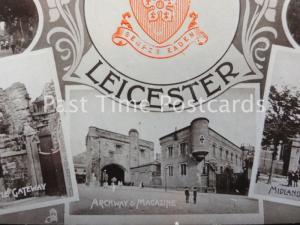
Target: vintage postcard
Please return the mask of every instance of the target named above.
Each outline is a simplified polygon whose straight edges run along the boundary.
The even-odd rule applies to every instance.
[[[43,178],[45,187],[31,184],[28,191],[51,187],[40,196],[19,196],[14,200],[19,203],[46,199],[63,201],[75,197],[78,183],[80,201],[66,206],[64,223],[75,224],[166,224],[235,223],[263,223],[263,202],[248,197],[251,172],[257,166],[257,160],[253,162],[255,153],[261,149],[261,135],[264,122],[262,101],[266,85],[270,67],[271,49],[274,44],[295,49],[299,48],[300,38],[299,22],[300,0],[225,0],[131,0],[114,2],[107,0],[0,0],[0,58],[9,60],[15,56],[16,63],[10,66],[11,70],[31,71],[35,68],[40,68],[38,79],[33,73],[28,80],[15,80],[8,84],[3,78],[3,97],[24,110],[24,104],[5,94],[13,89],[19,90],[23,82],[28,93],[29,112],[16,116],[12,116],[13,107],[4,110],[1,127],[3,147],[21,153],[35,145],[28,146],[24,132],[32,131],[28,125],[36,132],[38,151],[33,160],[39,159],[31,173]],[[47,112],[41,111],[44,86],[38,82],[43,76],[45,84],[53,80],[54,85],[47,85],[47,90],[54,86],[57,101],[50,98],[44,103],[58,102],[57,112],[68,117],[68,124],[64,126],[64,116],[60,126],[65,130],[51,135],[52,142],[44,128],[58,126],[52,124]],[[25,170],[16,170],[25,160],[23,154],[19,164],[4,160],[1,169],[1,182],[4,195],[10,185],[27,187],[28,179],[35,178]],[[18,57],[50,47],[54,56],[46,62],[37,61],[17,63]],[[44,213],[55,223],[55,210]],[[7,173],[17,173],[14,183],[7,178]],[[3,205],[13,205],[14,201],[5,198]],[[47,158],[51,146],[54,161]],[[26,125],[24,130],[19,124],[20,117]],[[61,96],[69,104],[59,104]],[[261,172],[260,180],[268,177]],[[16,144],[7,143],[7,138]],[[48,205],[43,201],[41,208]],[[51,166],[55,161],[55,171]]]
[[[300,122],[300,86],[299,73],[300,67],[299,63],[300,57],[300,51],[294,49],[277,46],[273,46],[272,55],[270,63],[270,67],[265,94],[265,105],[266,111],[263,125],[262,134],[255,159],[255,168],[252,175],[251,196],[258,197],[268,200],[291,204],[300,205],[300,189],[298,186],[300,164],[300,132],[299,128]]]
[[[9,213],[22,210],[25,210],[62,203],[68,200],[73,200],[77,199],[77,189],[74,180],[72,161],[70,157],[70,151],[66,148],[63,129],[64,125],[61,114],[56,109],[61,103],[60,89],[58,87],[56,70],[52,50],[48,48],[43,50],[36,51],[17,56],[12,56],[4,58],[0,60],[1,69],[0,108],[0,214]]]
[[[105,98],[89,87],[68,87],[67,97],[69,130],[73,130],[70,140],[79,192],[80,201],[68,204],[69,220],[73,223],[88,223],[113,224],[122,221],[126,224],[162,224],[174,224],[177,220],[181,224],[196,224],[198,220],[217,223],[226,221],[231,224],[244,222],[259,223],[263,221],[261,202],[247,197],[255,149],[256,137],[256,113],[259,88],[257,84],[241,85],[231,89],[225,96],[215,99],[214,105],[204,106],[193,113],[187,112],[168,114],[147,113],[124,107]],[[216,109],[223,108],[224,113],[211,112],[210,106]],[[238,99],[242,101],[234,106],[233,102]]]

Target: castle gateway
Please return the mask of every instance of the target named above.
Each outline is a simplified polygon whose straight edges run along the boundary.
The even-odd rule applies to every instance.
[[[87,156],[87,161],[86,182],[89,184],[94,181],[102,184],[106,180],[110,185],[114,177],[117,182],[121,182],[126,185],[139,185],[141,181],[146,185],[151,185],[152,181],[152,174],[156,175],[156,171],[151,171],[156,169],[154,159],[154,143],[152,142],[140,139],[138,131],[134,129],[130,130],[128,135],[125,135],[101,129],[94,127],[90,127],[86,138]]]

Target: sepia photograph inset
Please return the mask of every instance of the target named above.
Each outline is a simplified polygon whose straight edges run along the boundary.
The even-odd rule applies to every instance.
[[[62,200],[67,198],[74,197],[74,192],[70,174],[70,166],[65,143],[60,113],[56,109],[58,99],[60,95],[55,86],[55,66],[51,49],[46,49],[26,55],[16,57],[13,61],[9,58],[3,59],[0,63],[2,70],[1,75],[6,77],[7,79],[1,83],[0,94],[0,214],[29,209],[33,207],[41,207],[45,204],[56,204],[55,200]],[[29,63],[18,67],[12,66],[21,61]],[[45,69],[45,65],[49,65],[50,68]],[[33,65],[30,69],[26,65]]]
[[[95,91],[88,88],[78,89],[70,87],[69,95],[66,100],[79,103],[83,96],[86,101],[84,112],[79,110],[75,113],[69,113],[70,129],[74,131],[70,139],[79,192],[80,202],[70,203],[70,216],[124,215],[152,215],[233,214],[259,214],[258,200],[247,198],[255,150],[254,146],[256,135],[256,112],[244,113],[239,111],[237,117],[235,113],[204,113],[198,112],[192,113],[186,112],[175,114],[146,114],[142,112],[115,112],[110,110],[111,103],[108,99],[101,103]],[[252,95],[256,95],[256,88],[234,88],[224,97],[228,99],[237,97],[245,99]],[[239,121],[248,121],[243,125],[239,125]]]
[[[300,84],[298,76],[300,55],[298,51],[287,48],[275,46],[273,50],[273,54],[271,64],[271,70],[268,85],[269,90],[266,95],[265,102],[267,111],[265,116],[264,127],[260,149],[256,157],[258,168],[254,170],[255,179],[252,180],[253,186],[253,194],[270,200],[274,200],[285,203],[293,202],[295,204],[300,201],[300,187],[298,184],[300,177],[300,88]]]
[[[0,58],[3,57],[21,53],[25,51],[29,47],[33,40],[37,32],[38,27],[39,23],[39,18],[38,11],[34,0],[0,0],[0,6],[1,4],[0,13]]]

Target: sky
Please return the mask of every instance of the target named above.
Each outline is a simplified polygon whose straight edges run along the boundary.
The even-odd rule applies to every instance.
[[[69,113],[69,126],[71,133],[71,146],[72,154],[75,155],[85,151],[85,138],[88,132],[89,126],[95,126],[99,128],[127,135],[130,129],[134,128],[139,130],[140,138],[155,142],[155,152],[160,152],[159,138],[173,132],[175,128],[180,129],[189,125],[194,118],[203,117],[207,117],[210,121],[210,127],[212,128],[239,146],[243,144],[248,144],[255,145],[256,137],[256,116],[255,112],[247,113],[242,113],[240,109],[235,113],[201,113],[203,112],[191,113],[186,112],[180,113],[150,113],[134,112],[112,113],[111,109],[112,101],[108,99],[104,102],[105,111],[101,113],[101,100],[94,95],[99,95],[94,89],[84,88],[87,90],[72,90],[69,92],[71,100],[80,100],[83,96],[87,101],[85,109],[88,113],[80,111],[76,113]],[[219,98],[231,100],[236,99],[248,99],[256,93],[254,88],[232,88]],[[75,105],[81,105],[79,103]]]
[[[283,86],[287,86],[292,89],[296,89],[300,92],[300,72],[299,74],[300,68],[300,51],[296,51],[291,49],[285,48],[279,48],[276,52],[275,59],[273,65],[274,66],[271,75],[270,73],[269,81],[271,85],[275,85],[280,87]]]
[[[6,57],[0,59],[0,63],[1,73],[0,72],[1,79],[0,88],[6,89],[16,82],[20,82],[25,84],[27,90],[31,98],[34,99],[42,94],[45,84],[50,81],[56,79],[57,75],[55,69],[54,60],[51,53],[49,55],[49,49],[44,49],[46,50],[36,51],[32,53],[18,55]]]

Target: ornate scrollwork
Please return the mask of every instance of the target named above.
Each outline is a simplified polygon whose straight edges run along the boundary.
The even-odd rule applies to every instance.
[[[264,76],[263,72],[267,57],[266,58],[267,51],[269,51],[271,47],[272,43],[272,35],[276,40],[278,36],[277,30],[273,27],[269,26],[260,26],[262,21],[265,20],[270,23],[275,23],[276,13],[277,0],[246,0],[245,3],[246,4],[244,18],[242,34],[242,46],[245,58],[248,64],[253,71],[259,78],[263,78]],[[251,7],[252,3],[255,7]]]
[[[50,23],[53,23],[61,19],[63,20],[66,26],[55,26],[48,32],[47,37],[47,43],[53,45],[55,50],[59,54],[60,58],[65,64],[63,68],[64,73],[63,79],[72,76],[72,75],[78,66],[80,62],[84,52],[84,24],[82,18],[80,10],[80,0],[72,1],[72,5],[69,0],[47,0],[49,8]],[[71,12],[71,7],[74,8],[74,13]]]

